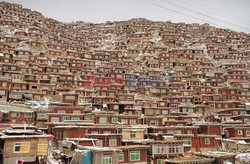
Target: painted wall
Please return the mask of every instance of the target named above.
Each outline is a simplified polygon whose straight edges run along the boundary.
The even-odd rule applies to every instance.
[[[93,153],[89,151],[86,155],[82,155],[81,164],[92,164],[92,159]]]

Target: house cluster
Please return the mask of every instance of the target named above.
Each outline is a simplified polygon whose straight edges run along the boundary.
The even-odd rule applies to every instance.
[[[240,155],[250,153],[250,102],[250,35],[245,33],[213,27],[208,24],[189,24],[147,20],[142,18],[97,24],[83,22],[81,21],[65,23],[45,17],[41,13],[25,8],[18,4],[0,2],[0,129],[0,163],[6,164],[23,163],[55,163],[59,161],[66,163],[85,164],[171,164],[181,163],[190,164],[231,164],[243,162],[250,163],[250,155]]]

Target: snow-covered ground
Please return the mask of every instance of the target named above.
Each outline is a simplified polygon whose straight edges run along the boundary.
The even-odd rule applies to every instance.
[[[250,153],[242,153],[238,154],[235,158],[236,160],[236,164],[250,164]]]
[[[48,164],[60,164],[58,160],[57,162],[57,160],[53,158],[51,151],[49,151],[50,153],[48,157]]]
[[[46,163],[51,164],[62,164],[62,163],[54,158],[52,154],[57,151],[55,148],[54,143],[53,145],[52,141],[49,142],[49,146],[50,150],[49,148],[48,162]]]

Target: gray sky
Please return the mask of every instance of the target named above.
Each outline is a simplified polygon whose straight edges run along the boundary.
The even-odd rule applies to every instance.
[[[86,22],[101,23],[108,21],[114,21],[127,20],[133,18],[145,18],[157,21],[166,21],[170,20],[173,22],[198,23],[204,23],[206,22],[221,28],[229,28],[238,31],[242,31],[250,34],[250,0],[6,0],[6,2],[17,3],[22,4],[24,8],[29,8],[40,12],[45,16],[61,21],[66,22],[81,20]]]

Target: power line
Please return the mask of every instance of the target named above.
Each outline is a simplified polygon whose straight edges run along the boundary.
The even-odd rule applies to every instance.
[[[183,3],[190,6],[195,7],[195,8],[198,7],[198,8],[208,12],[217,12],[217,14],[221,15],[221,16],[229,18],[245,24],[245,23],[248,23],[248,21],[240,18],[236,18],[238,17],[231,15],[230,17],[229,14],[224,13],[221,11],[214,8],[214,9],[207,6],[207,8],[202,7],[206,5],[201,5],[200,3],[200,5],[196,3],[192,4],[186,2],[191,2],[190,0],[188,1],[184,1],[186,0],[182,1],[182,3]],[[249,26],[250,24],[250,23],[245,25]],[[206,9],[209,8],[210,8],[210,10]]]
[[[195,13],[206,17],[212,19],[225,23],[231,25],[236,26],[242,28],[246,30],[249,30],[250,32],[250,29],[246,28],[242,26],[238,25],[225,21],[221,19],[215,18],[211,16],[198,12],[188,8],[184,7],[180,5],[176,4],[175,3],[164,0],[159,0],[165,3],[167,3],[181,8]]]
[[[229,28],[215,23],[204,20],[190,15],[183,13],[173,9],[168,8],[164,6],[159,5],[145,0],[140,0],[142,1],[149,4],[153,5],[160,8],[174,12],[188,17],[201,21],[205,23],[208,23],[212,25],[218,26],[223,28],[227,29]]]
[[[230,13],[223,11],[220,10],[207,5],[200,3],[196,1],[197,2],[193,2],[194,3],[201,6],[204,6],[218,12],[224,14],[224,15],[228,15],[242,20],[246,21],[250,23],[250,21],[246,19],[244,19],[238,16],[234,15],[233,15]],[[192,0],[189,0],[189,3],[191,1],[192,2]]]

